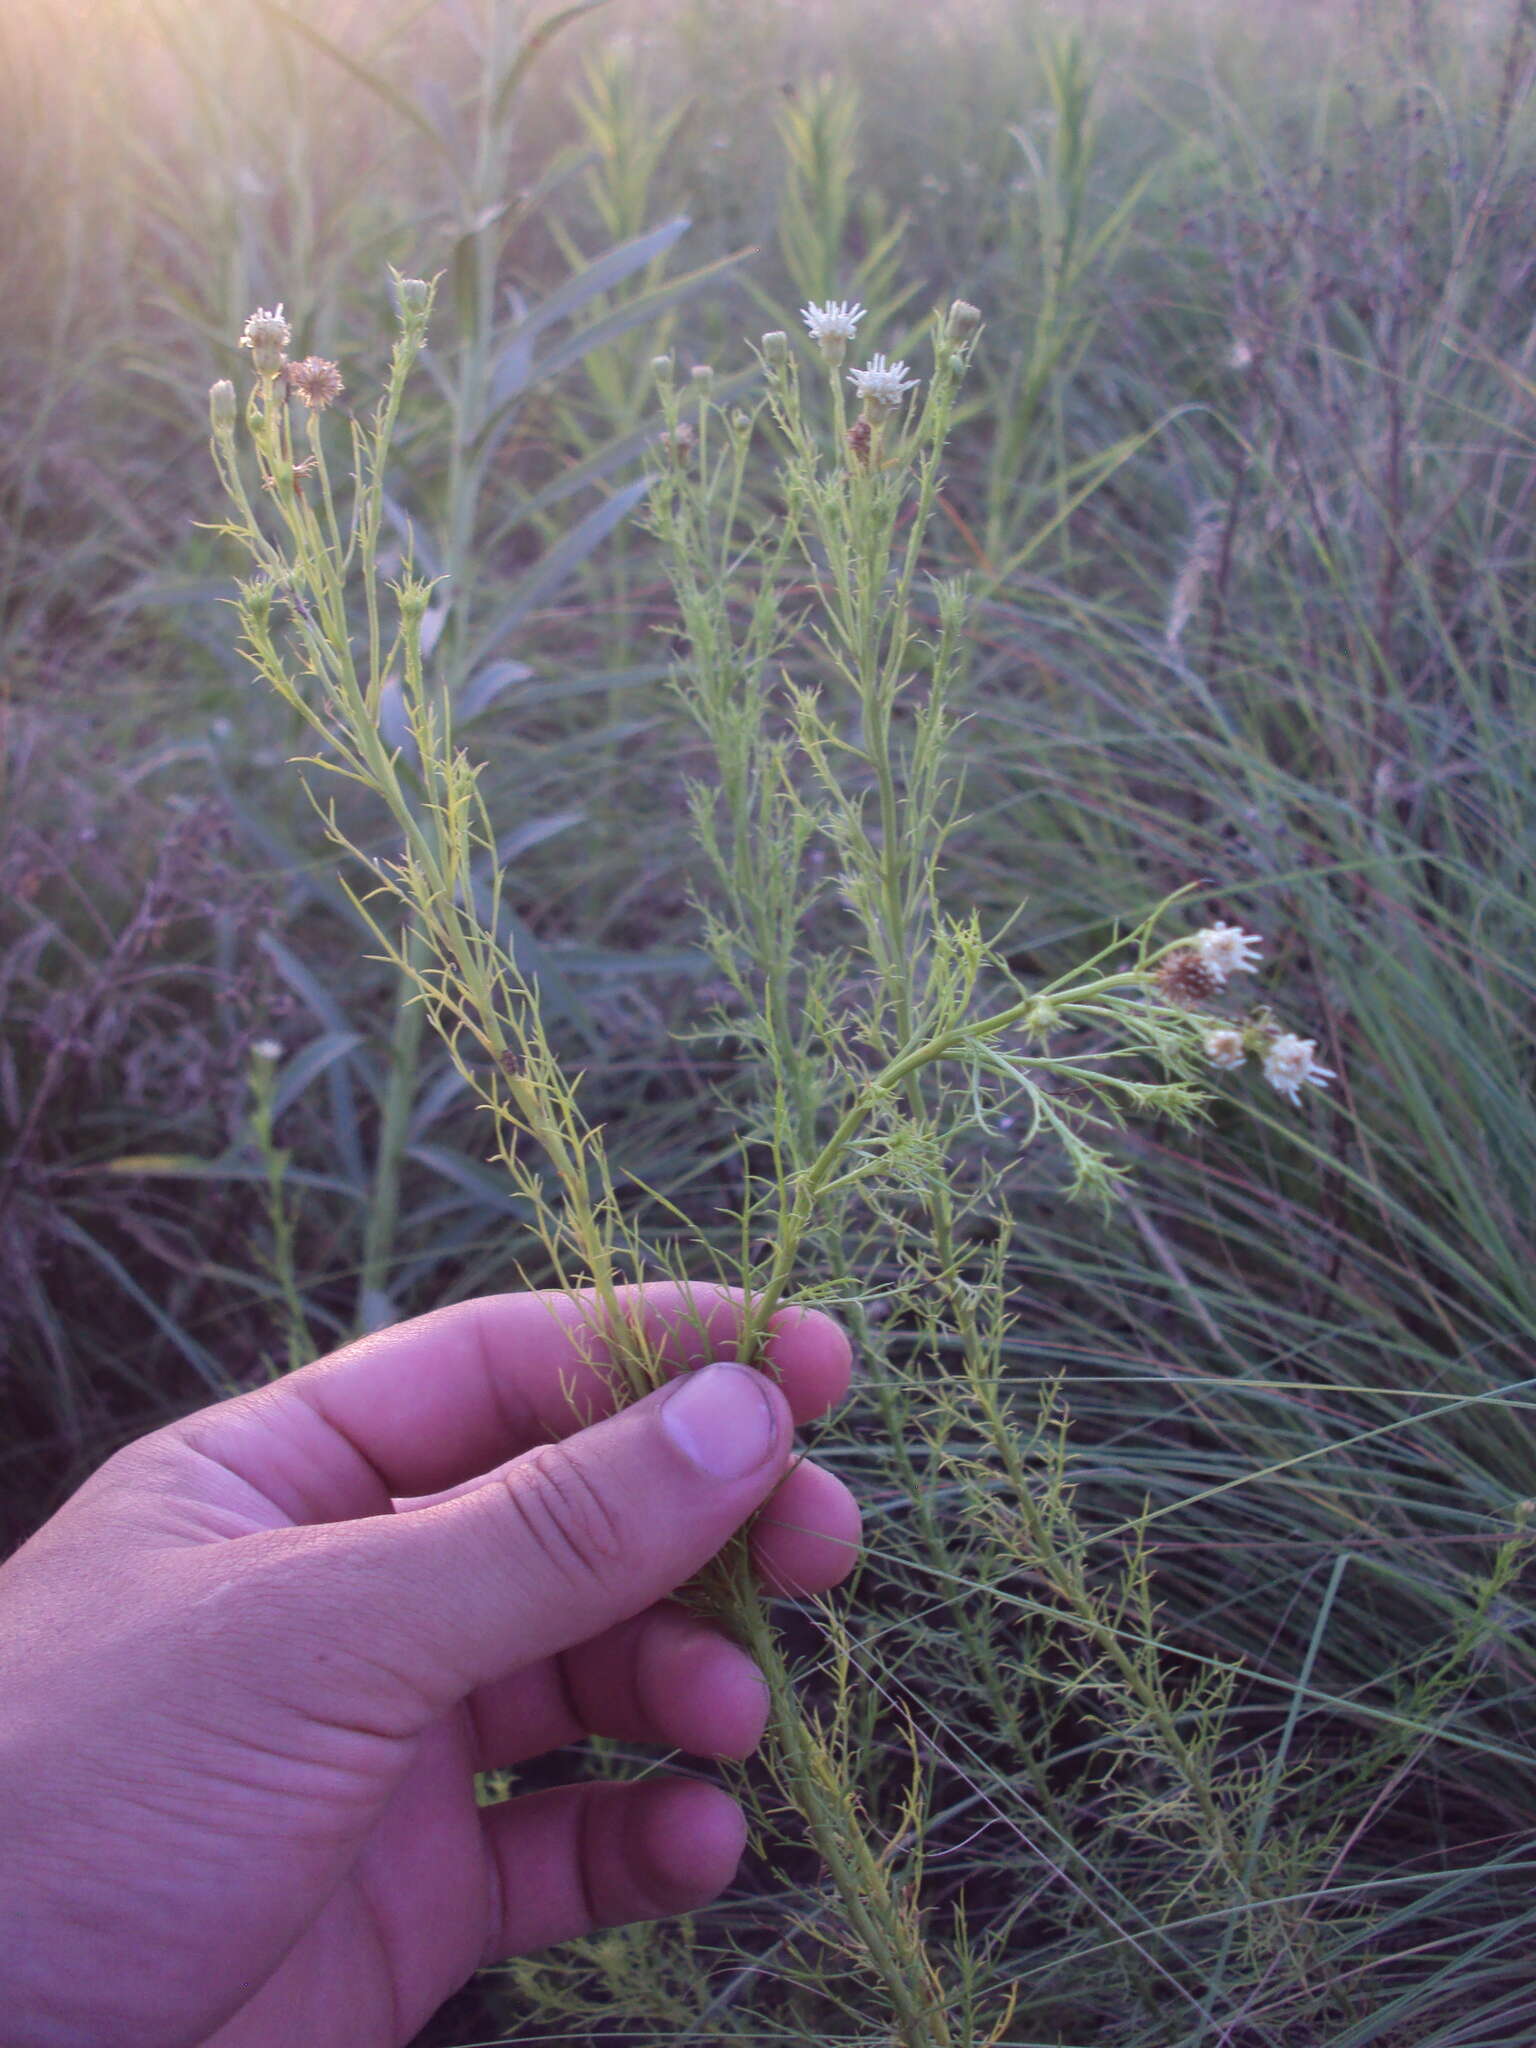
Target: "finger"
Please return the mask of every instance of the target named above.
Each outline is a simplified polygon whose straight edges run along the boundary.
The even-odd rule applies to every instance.
[[[207,1550],[208,1598],[224,1602],[204,1623],[269,1661],[289,1634],[299,1653],[284,1675],[308,1713],[412,1734],[477,1687],[597,1635],[652,1605],[694,1575],[778,1484],[792,1455],[791,1422],[784,1394],[759,1372],[723,1363],[687,1377],[560,1443],[530,1451],[487,1485],[434,1507],[316,1527],[265,1531]]]
[[[732,1882],[746,1842],[746,1822],[734,1800],[715,1786],[684,1780],[662,1780],[636,1784],[592,1784],[532,1794],[486,1810],[481,1821],[486,1850],[496,1877],[499,1906],[483,1960],[488,1963],[610,1927],[696,1910],[714,1900]]]
[[[693,1755],[740,1758],[750,1754],[762,1737],[769,1707],[767,1687],[751,1656],[716,1629],[675,1602],[665,1601],[584,1644],[481,1689],[469,1702],[477,1743],[477,1770],[511,1769],[531,1758],[592,1735],[672,1747]]]
[[[801,1459],[787,1475],[752,1528],[752,1555],[769,1591],[793,1597],[823,1592],[842,1582],[856,1561],[863,1522],[857,1502],[843,1481],[810,1459]],[[515,1460],[496,1471],[434,1496],[395,1502],[398,1511],[406,1512],[460,1498],[492,1480],[505,1478]]]
[[[744,1651],[674,1602],[665,1602],[587,1643],[484,1688],[471,1702],[484,1770],[507,1768],[590,1735],[668,1744],[699,1756],[742,1757],[761,1740],[768,1696],[760,1673]],[[820,1593],[843,1581],[857,1559],[861,1525],[857,1504],[839,1478],[804,1460],[783,1479],[752,1525],[752,1553],[767,1590],[794,1598]]]
[[[612,1412],[620,1399],[596,1297],[547,1292],[500,1295],[464,1302],[376,1334],[256,1392],[217,1406],[172,1427],[173,1435],[260,1488],[293,1521],[323,1521],[381,1512],[393,1496],[431,1495],[482,1474],[533,1445],[556,1440]],[[726,1288],[662,1283],[620,1290],[620,1313],[634,1317],[663,1369],[675,1372],[734,1355],[743,1317],[743,1296]],[[793,1418],[806,1421],[840,1397],[848,1383],[851,1355],[846,1338],[830,1317],[793,1307],[774,1315],[759,1363],[781,1384]]]
[[[766,1590],[792,1599],[826,1592],[847,1577],[858,1557],[862,1523],[858,1504],[842,1480],[815,1462],[801,1459],[779,1485],[752,1526],[751,1553]]]

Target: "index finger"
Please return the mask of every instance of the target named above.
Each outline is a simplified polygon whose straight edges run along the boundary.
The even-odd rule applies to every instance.
[[[180,1425],[180,1434],[255,1484],[294,1520],[336,1519],[385,1510],[393,1496],[431,1493],[476,1476],[536,1444],[562,1437],[612,1412],[623,1401],[596,1295],[545,1291],[488,1296],[456,1304],[362,1339],[334,1355]],[[746,1304],[739,1289],[665,1282],[618,1289],[619,1314],[636,1323],[653,1355],[673,1373],[735,1356]],[[840,1326],[819,1311],[787,1308],[771,1318],[761,1360],[779,1382],[797,1423],[810,1420],[842,1395],[848,1384],[852,1353]]]

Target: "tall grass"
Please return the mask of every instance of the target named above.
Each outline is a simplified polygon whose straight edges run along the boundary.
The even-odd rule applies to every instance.
[[[997,1116],[957,1164],[1009,1231],[964,1226],[946,1263],[910,1189],[844,1240],[839,1288],[869,1361],[856,1401],[821,1444],[869,1508],[870,1557],[850,1600],[787,1620],[799,1682],[945,1966],[955,2036],[1026,2044],[1521,2044],[1530,2038],[1530,1586],[1533,1084],[1529,613],[1531,25],[1519,6],[1075,7],[1046,22],[979,0],[900,18],[863,6],[605,9],[546,46],[489,129],[487,87],[525,45],[474,10],[291,8],[372,78],[257,4],[203,10],[5,10],[0,74],[49,120],[0,123],[15,224],[7,255],[5,1051],[8,1472],[24,1518],[108,1436],[356,1328],[367,1284],[399,1312],[544,1269],[444,1062],[388,1025],[395,985],[365,943],[284,763],[295,733],[238,678],[218,604],[233,566],[209,536],[202,400],[252,305],[280,299],[359,393],[377,386],[387,341],[383,264],[449,274],[425,386],[402,416],[397,495],[422,550],[454,548],[468,596],[438,643],[467,725],[560,1051],[586,1072],[584,1110],[638,1175],[625,1216],[728,1256],[765,1052],[727,970],[699,945],[725,898],[690,850],[690,804],[720,780],[708,734],[660,674],[687,646],[659,541],[610,507],[667,459],[649,359],[714,364],[727,435],[742,341],[811,281],[872,304],[883,346],[960,292],[986,315],[935,498],[930,560],[971,592],[950,699],[966,793],[935,874],[938,913],[977,915],[1026,990],[1055,977],[1172,892],[1268,935],[1264,998],[1315,1035],[1339,1082],[1299,1120],[1256,1076],[1227,1081],[1198,1137],[1133,1119],[1112,1143],[1130,1182],[1106,1221],[1062,1200],[1060,1172]],[[828,1960],[850,1934],[814,1855],[765,1833],[743,1888],[688,1929],[618,1934],[493,1975],[438,2039],[889,2039]],[[808,566],[784,566],[782,667],[815,669]],[[485,393],[499,359],[531,370],[501,428]],[[915,631],[941,636],[937,601],[916,585]]]

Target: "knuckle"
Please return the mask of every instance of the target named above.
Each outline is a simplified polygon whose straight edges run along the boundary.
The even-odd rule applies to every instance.
[[[562,1580],[583,1585],[603,1576],[624,1557],[628,1545],[618,1517],[598,1485],[578,1461],[561,1445],[548,1445],[528,1455],[507,1475],[507,1496],[528,1542]]]

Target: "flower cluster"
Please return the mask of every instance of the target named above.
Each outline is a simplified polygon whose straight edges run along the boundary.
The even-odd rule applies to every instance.
[[[1336,1074],[1318,1061],[1316,1041],[1281,1030],[1261,1010],[1244,1023],[1215,1022],[1203,1038],[1203,1052],[1213,1068],[1228,1072],[1242,1067],[1251,1053],[1258,1055],[1265,1078],[1276,1091],[1297,1106],[1303,1086],[1323,1089]],[[1263,938],[1231,923],[1215,922],[1167,951],[1153,970],[1150,978],[1162,999],[1182,1008],[1195,1008],[1224,990],[1233,975],[1254,973],[1260,963]]]
[[[247,319],[238,345],[251,351],[253,368],[262,379],[270,381],[281,377],[289,394],[300,399],[309,410],[319,412],[334,402],[345,389],[337,363],[315,355],[291,362],[285,354],[292,340],[292,329],[281,302],[275,308],[259,308]],[[228,412],[228,404],[223,398],[225,383],[213,386],[216,427],[219,423],[219,407]]]
[[[1228,1071],[1242,1066],[1251,1050],[1259,1054],[1263,1072],[1272,1087],[1294,1105],[1299,1105],[1302,1086],[1325,1088],[1336,1072],[1318,1062],[1316,1041],[1280,1031],[1266,1022],[1255,1022],[1244,1027],[1222,1026],[1210,1032],[1204,1040],[1205,1055],[1213,1067]]]
[[[1190,942],[1176,946],[1166,954],[1153,977],[1163,998],[1184,1008],[1195,1005],[1222,991],[1233,974],[1255,972],[1263,942],[1261,936],[1245,932],[1241,927],[1218,922],[1196,933]]]
[[[851,370],[848,377],[863,405],[864,420],[878,422],[899,412],[907,394],[921,381],[909,375],[905,361],[889,361],[883,353],[875,353],[864,368]],[[812,302],[801,309],[801,318],[826,363],[833,369],[839,368],[866,312],[862,303],[829,300],[821,304]],[[975,308],[957,300],[949,318],[954,339],[964,340],[973,334],[981,316]],[[781,364],[785,355],[785,337],[777,331],[763,337],[764,357],[771,364]]]

